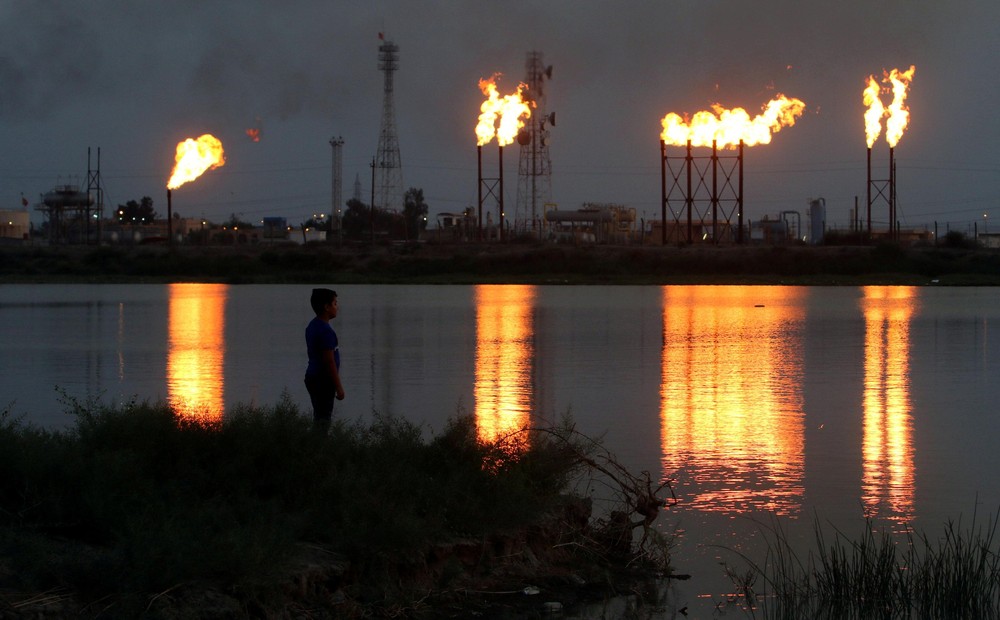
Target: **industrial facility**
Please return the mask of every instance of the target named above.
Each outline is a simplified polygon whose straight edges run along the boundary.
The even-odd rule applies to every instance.
[[[26,210],[0,210],[0,243],[20,243],[30,240],[31,227],[30,224],[30,213]]]
[[[479,81],[484,94],[490,94],[476,130],[478,203],[457,212],[438,212],[430,228],[414,231],[404,223],[402,239],[393,236],[400,227],[391,221],[404,217],[404,188],[394,100],[394,75],[399,69],[399,46],[380,35],[377,68],[383,75],[382,112],[376,152],[371,161],[371,199],[365,221],[347,226],[349,213],[343,198],[343,137],[329,139],[332,152],[330,212],[313,216],[300,226],[279,215],[267,215],[254,222],[213,223],[201,218],[174,218],[167,189],[167,218],[105,218],[99,149],[94,168],[88,148],[86,184],[59,184],[40,196],[33,208],[45,219],[38,231],[32,229],[29,209],[0,211],[0,243],[97,244],[187,244],[368,243],[417,240],[447,243],[478,243],[541,242],[583,244],[657,245],[824,244],[830,233],[827,202],[823,197],[804,199],[804,207],[749,217],[743,195],[747,149],[769,144],[774,133],[793,125],[806,106],[802,101],[778,94],[753,118],[741,108],[697,112],[693,115],[670,113],[663,118],[659,160],[660,174],[659,217],[638,219],[635,207],[615,202],[584,202],[575,208],[562,206],[552,196],[553,167],[549,147],[556,114],[549,109],[545,92],[554,72],[539,50],[526,53],[525,78],[513,94],[499,98],[493,79]],[[850,227],[834,236],[863,244],[885,239],[903,243],[933,243],[939,237],[936,230],[903,230],[898,219],[895,147],[906,124],[892,123],[887,179],[872,178],[872,145],[881,131],[882,118],[898,113],[913,71],[887,73],[883,81],[892,81],[896,99],[888,108],[878,100],[880,92],[874,76],[865,92],[867,147],[866,203],[849,209]],[[509,214],[505,204],[504,146],[517,142],[518,152],[516,204]],[[363,205],[360,174],[355,180],[353,202]],[[484,159],[483,148],[495,138],[499,150]],[[884,230],[872,225],[884,211]],[[375,231],[377,215],[386,229]],[[983,241],[992,239],[984,228]]]

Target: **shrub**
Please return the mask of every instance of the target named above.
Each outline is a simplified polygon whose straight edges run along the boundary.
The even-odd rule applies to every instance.
[[[194,579],[235,585],[273,578],[293,555],[297,541],[317,543],[347,555],[362,581],[420,557],[430,545],[459,537],[505,531],[540,522],[555,504],[580,458],[551,439],[533,438],[527,449],[514,435],[491,442],[479,438],[472,417],[454,418],[440,436],[425,441],[423,429],[402,419],[377,416],[371,424],[335,422],[327,434],[319,434],[286,395],[273,408],[238,406],[219,422],[206,423],[178,417],[168,405],[136,402],[115,406],[68,401],[76,422],[68,431],[45,431],[2,416],[0,424],[0,557],[6,557],[19,583],[41,588],[58,586],[98,592],[157,592]]]

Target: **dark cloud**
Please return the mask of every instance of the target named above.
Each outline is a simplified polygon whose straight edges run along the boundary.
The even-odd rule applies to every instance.
[[[376,1],[270,3],[262,0],[160,1],[97,0],[81,6],[52,1],[11,0],[0,6],[0,140],[15,147],[0,155],[0,208],[25,194],[44,192],[57,176],[79,170],[87,146],[105,147],[105,173],[120,201],[157,192],[177,139],[195,132],[216,132],[231,155],[212,180],[184,190],[210,215],[273,210],[290,217],[320,209],[328,202],[330,136],[344,136],[345,186],[364,176],[376,146],[382,110],[383,77],[376,68],[379,31],[401,46],[394,98],[406,185],[422,186],[433,210],[455,210],[476,200],[473,126],[481,98],[476,81],[497,71],[510,90],[523,78],[526,52],[538,49],[555,69],[546,95],[559,120],[552,137],[554,199],[569,208],[585,200],[627,202],[649,211],[658,208],[657,144],[660,118],[668,112],[691,113],[715,103],[756,110],[778,91],[805,100],[808,110],[799,123],[748,157],[749,210],[754,217],[774,209],[799,208],[810,195],[826,195],[831,212],[844,214],[864,187],[860,95],[865,75],[896,66],[917,65],[911,98],[913,124],[900,147],[901,179],[913,184],[901,195],[912,218],[962,217],[995,204],[1000,187],[995,156],[977,143],[993,141],[999,132],[992,107],[997,95],[999,2],[976,0],[957,5],[916,1],[814,3],[780,0],[755,3],[712,0],[619,4],[571,0],[493,3]],[[941,189],[957,181],[948,172],[961,167],[960,200]],[[259,120],[265,129],[259,144],[246,139],[244,131]],[[905,166],[919,159],[921,173]]]
[[[96,29],[78,14],[39,10],[42,6],[13,3],[3,17],[5,25],[0,33],[0,86],[0,118],[8,119],[22,117],[39,118],[55,107],[69,105],[76,99],[92,95],[100,85],[106,50],[92,43],[98,38]]]

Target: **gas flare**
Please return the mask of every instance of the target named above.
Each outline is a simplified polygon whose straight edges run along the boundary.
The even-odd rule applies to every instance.
[[[884,107],[879,97],[880,91],[880,85],[873,75],[868,77],[868,85],[863,92],[863,102],[867,109],[864,115],[865,127],[867,144],[868,148],[872,147],[882,130],[881,120],[885,112]]]
[[[779,94],[762,108],[762,112],[753,118],[742,108],[727,109],[718,104],[714,104],[711,111],[698,111],[688,120],[675,113],[668,113],[662,120],[663,131],[661,137],[666,144],[683,147],[690,141],[693,146],[711,146],[714,142],[718,148],[735,148],[741,141],[747,146],[770,143],[773,133],[777,133],[781,128],[792,126],[805,109],[805,104],[800,100]]]
[[[905,104],[909,86],[913,78],[915,67],[911,65],[907,71],[901,71],[895,68],[888,72],[884,71],[881,84],[887,86],[883,88],[874,76],[869,76],[863,94],[863,102],[867,109],[864,115],[867,144],[870,149],[881,132],[881,119],[886,117],[886,140],[890,147],[895,147],[907,127],[909,119],[909,111]],[[888,107],[884,106],[880,99],[881,90],[891,91],[894,97]]]
[[[533,102],[527,101],[522,96],[528,85],[520,83],[515,93],[501,97],[496,87],[496,79],[500,75],[496,74],[488,79],[480,79],[479,88],[488,98],[482,104],[476,131],[479,147],[488,144],[495,136],[500,146],[510,145],[515,139],[525,120],[530,118]]]
[[[886,138],[891,148],[895,147],[904,132],[909,120],[909,111],[905,104],[908,88],[915,71],[915,67],[911,65],[908,71],[902,72],[895,68],[888,74],[888,79],[892,86],[893,99],[887,110],[888,116],[886,123]]]
[[[167,189],[175,189],[188,182],[195,180],[207,170],[221,167],[225,162],[224,153],[221,141],[209,134],[205,134],[196,139],[189,138],[179,143],[176,148],[175,163],[171,176],[167,184]]]

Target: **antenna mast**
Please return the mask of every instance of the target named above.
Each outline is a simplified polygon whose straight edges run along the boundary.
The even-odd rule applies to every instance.
[[[555,125],[555,113],[546,113],[544,82],[552,77],[552,66],[544,66],[541,52],[528,52],[526,63],[526,82],[528,86],[526,98],[534,102],[531,118],[517,137],[520,149],[518,188],[514,227],[516,232],[540,237],[544,214],[540,212],[551,199],[551,164],[548,145],[549,127]]]
[[[345,141],[339,136],[330,139],[330,144],[332,148],[332,190],[331,199],[332,203],[331,208],[331,233],[332,227],[336,227],[339,242],[342,235],[342,228],[341,224],[342,220],[343,205],[342,194],[342,147]]]
[[[390,41],[384,40],[379,47],[379,70],[384,73],[384,90],[383,109],[376,161],[376,196],[373,200],[372,209],[378,208],[401,213],[403,204],[403,186],[400,153],[396,129],[393,96],[393,74],[398,69],[399,55],[399,47]]]

